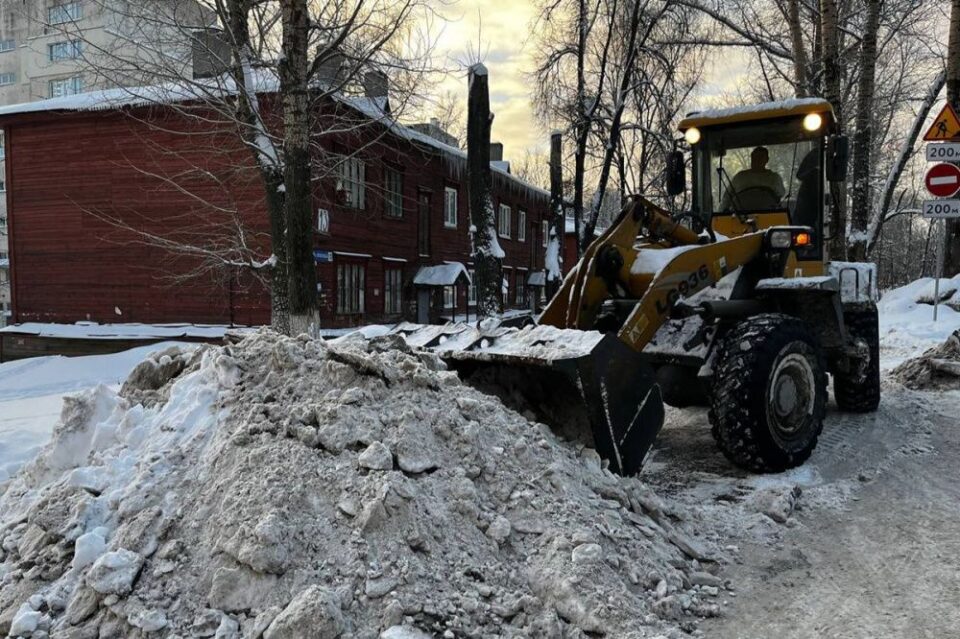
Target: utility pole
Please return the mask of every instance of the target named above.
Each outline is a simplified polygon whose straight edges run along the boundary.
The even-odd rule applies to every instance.
[[[547,241],[546,262],[546,284],[548,297],[552,297],[559,289],[563,276],[563,251],[565,236],[565,212],[563,202],[562,163],[562,132],[556,131],[551,134],[550,169],[550,208],[551,214]]]
[[[960,0],[952,0],[949,36],[946,84],[947,100],[955,110],[960,108]],[[946,276],[951,277],[960,273],[960,219],[946,219],[945,224],[945,231],[942,251],[944,267]]]

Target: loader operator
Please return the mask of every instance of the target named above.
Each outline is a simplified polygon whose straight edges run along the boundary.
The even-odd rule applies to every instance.
[[[722,199],[720,211],[735,210],[763,210],[777,207],[786,192],[780,175],[776,172],[766,168],[769,161],[769,151],[764,147],[755,147],[751,154],[751,167],[736,174],[728,186]]]

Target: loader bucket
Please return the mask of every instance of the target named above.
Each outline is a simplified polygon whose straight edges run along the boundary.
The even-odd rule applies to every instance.
[[[641,356],[612,335],[561,329],[545,326],[482,332],[461,325],[444,327],[401,325],[396,331],[404,336],[409,345],[434,351],[469,384],[496,396],[520,412],[530,412],[560,435],[593,446],[601,456],[609,461],[611,470],[625,476],[636,474],[663,424],[664,408],[653,370]]]

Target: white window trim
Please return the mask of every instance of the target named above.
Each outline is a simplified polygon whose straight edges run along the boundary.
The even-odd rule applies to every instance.
[[[526,242],[526,231],[527,215],[526,210],[518,209],[518,228],[517,241],[522,242]]]
[[[475,305],[477,301],[476,293],[475,278],[475,270],[472,266],[468,270],[470,280],[470,284],[468,290],[467,301],[468,305]]]
[[[321,208],[317,210],[317,231],[322,234],[329,234],[330,220],[329,210]]]
[[[546,248],[548,244],[549,228],[549,221],[544,220],[541,222],[542,232],[542,246]]]
[[[497,229],[499,238],[511,239],[512,211],[510,206],[504,204],[500,204],[498,211]],[[506,214],[506,218],[505,232],[503,222],[504,218],[504,214]]]
[[[457,228],[458,224],[458,193],[457,189],[450,187],[445,187],[444,194],[444,228]],[[452,217],[451,214],[451,201],[452,203]]]

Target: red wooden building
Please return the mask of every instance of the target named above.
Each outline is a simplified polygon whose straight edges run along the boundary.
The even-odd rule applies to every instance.
[[[227,247],[246,247],[245,254],[265,260],[270,254],[264,190],[250,155],[231,126],[210,113],[163,105],[122,90],[85,94],[0,109],[0,125],[6,133],[6,176],[11,256],[13,321],[70,322],[80,321],[164,323],[179,322],[253,325],[269,323],[269,293],[255,271],[241,266]],[[314,241],[322,325],[336,327],[404,319],[419,321],[473,315],[467,278],[471,269],[465,154],[440,140],[442,132],[399,126],[383,116],[384,97],[327,100],[318,119],[352,117],[357,126],[345,127],[343,133],[325,135],[318,144],[318,177],[314,190],[316,219]],[[494,204],[504,259],[504,306],[527,309],[541,290],[548,194],[508,174],[501,162],[494,162]],[[269,122],[270,95],[261,96]]]

